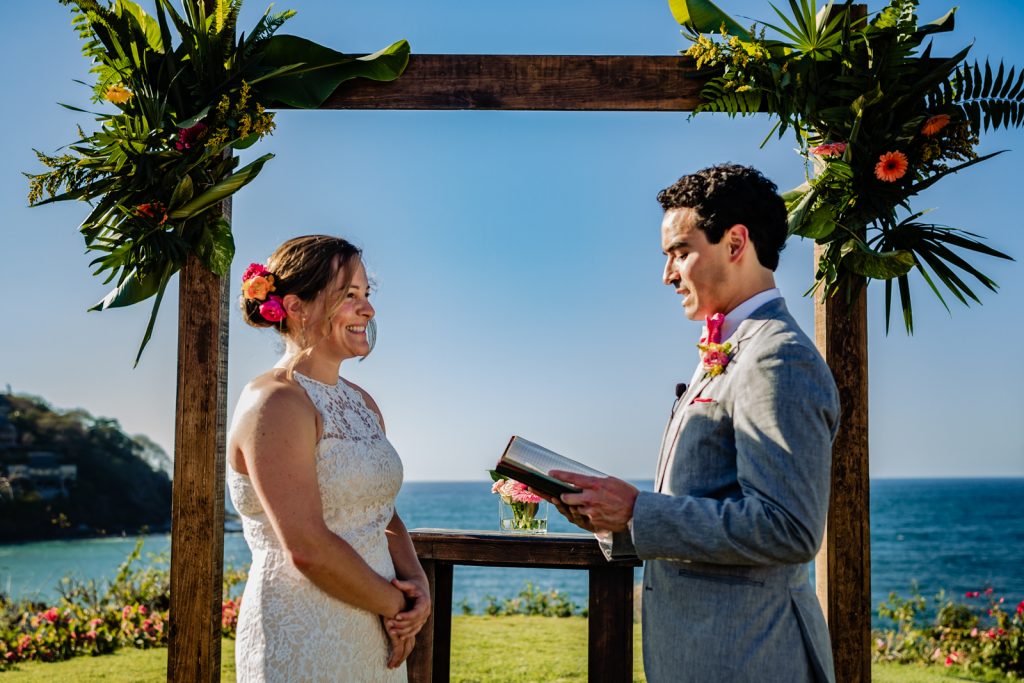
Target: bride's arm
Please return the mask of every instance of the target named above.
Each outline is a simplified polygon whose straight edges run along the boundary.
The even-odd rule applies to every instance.
[[[411,637],[417,634],[425,623],[431,612],[431,606],[428,580],[416,554],[415,548],[407,529],[396,510],[386,529],[386,536],[397,579],[391,583],[403,591],[408,600],[408,607],[394,619],[388,619],[385,624],[391,636],[397,638]],[[382,432],[386,432],[381,411],[372,397],[363,389],[353,383],[348,383],[361,394],[366,404],[378,418]]]
[[[350,545],[331,531],[324,522],[315,463],[317,437],[317,411],[301,388],[280,380],[270,380],[247,388],[245,392],[256,392],[237,421],[233,433],[233,447],[240,449],[251,481],[276,534],[293,565],[313,583],[330,595],[349,604],[389,618],[406,608],[405,593],[374,571]]]

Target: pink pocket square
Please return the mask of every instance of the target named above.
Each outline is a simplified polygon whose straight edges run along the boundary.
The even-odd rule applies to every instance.
[[[716,399],[710,398],[706,398],[698,397],[693,399],[692,403],[714,403]]]

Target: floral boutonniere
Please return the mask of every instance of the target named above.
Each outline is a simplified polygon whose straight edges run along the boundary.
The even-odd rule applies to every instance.
[[[704,369],[709,376],[714,377],[722,373],[731,360],[732,354],[732,346],[731,342],[721,343],[721,328],[724,322],[725,316],[719,313],[706,317],[706,324],[707,332],[698,345]]]

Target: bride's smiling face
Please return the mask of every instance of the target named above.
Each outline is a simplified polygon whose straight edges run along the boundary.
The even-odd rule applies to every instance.
[[[330,317],[329,329],[324,329],[322,319],[308,321],[313,329],[322,330],[326,336],[319,342],[318,346],[326,346],[333,355],[337,355],[344,359],[364,356],[369,353],[370,347],[367,336],[367,325],[376,313],[370,301],[371,289],[363,264],[359,261],[355,261],[352,276],[346,287],[346,269],[339,269],[333,284],[318,297],[320,306]]]

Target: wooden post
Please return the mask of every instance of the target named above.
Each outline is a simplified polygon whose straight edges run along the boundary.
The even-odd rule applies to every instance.
[[[830,503],[825,537],[815,561],[816,591],[830,630],[837,683],[869,683],[871,679],[871,613],[869,449],[868,434],[868,362],[866,283],[860,279],[847,279],[834,296],[823,302],[818,294],[815,303],[815,342],[833,373],[840,397],[840,425],[833,451]],[[858,24],[867,20],[867,5],[857,4],[849,8],[852,21]],[[823,247],[815,246],[815,266],[821,257]]]
[[[825,539],[815,561],[816,590],[829,626],[835,661],[837,683],[868,683],[871,678],[870,629],[871,625],[870,542],[868,434],[868,378],[866,285],[848,281],[833,298],[815,303],[815,329],[816,343],[832,371],[838,387],[841,407],[840,428],[833,449],[831,496]]]
[[[167,680],[185,683],[210,683],[220,680],[220,653],[223,567],[228,318],[230,277],[216,277],[192,254],[180,274],[178,369],[172,520],[170,599]],[[230,201],[221,204],[226,219],[230,220]]]

